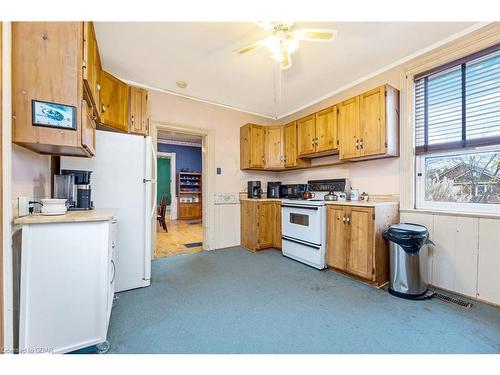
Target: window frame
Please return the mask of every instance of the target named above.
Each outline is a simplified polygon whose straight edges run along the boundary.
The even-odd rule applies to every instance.
[[[425,200],[426,181],[425,166],[427,158],[446,157],[458,154],[462,155],[489,152],[496,152],[500,153],[500,145],[487,146],[474,148],[463,150],[451,150],[446,152],[415,155],[415,208],[421,210],[442,211],[444,212],[459,213],[491,214],[500,216],[500,204],[469,203],[447,202],[438,202]]]

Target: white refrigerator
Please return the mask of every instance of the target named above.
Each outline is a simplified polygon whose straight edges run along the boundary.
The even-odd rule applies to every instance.
[[[150,137],[103,131],[96,131],[96,154],[95,158],[61,157],[61,169],[91,170],[91,197],[95,208],[118,208],[116,267],[116,278],[115,282],[117,292],[136,288],[149,286],[151,275],[151,256],[153,252],[153,241],[156,222],[156,208],[155,204],[156,186],[156,153]]]

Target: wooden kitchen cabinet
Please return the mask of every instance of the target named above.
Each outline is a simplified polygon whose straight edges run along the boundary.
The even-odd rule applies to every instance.
[[[82,145],[87,151],[91,156],[95,156],[96,150],[96,117],[94,113],[93,107],[88,104],[86,100],[82,100],[81,117],[82,115],[81,124],[81,129]]]
[[[200,219],[202,214],[201,206],[201,202],[193,202],[191,203],[185,203],[179,204],[179,208],[178,219],[181,220],[191,220]]]
[[[269,126],[265,128],[265,155],[266,169],[274,169],[276,170],[283,169],[285,164],[284,159],[284,126]]]
[[[254,200],[246,199],[240,201],[241,213],[241,246],[242,246],[253,252],[262,249],[274,247],[281,248],[281,203],[278,201]]]
[[[327,205],[327,250],[326,261],[328,266],[338,270],[362,279],[376,286],[380,286],[388,282],[388,271],[389,263],[387,243],[382,236],[383,231],[391,225],[399,221],[398,203],[383,203],[371,207],[350,205]]]
[[[83,61],[82,65],[83,71],[84,92],[89,106],[93,108],[98,117],[100,114],[100,78],[101,64],[97,41],[95,34],[94,27],[92,22],[84,22],[83,31]]]
[[[130,87],[129,92],[130,93],[129,104],[130,111],[129,112],[129,125],[130,133],[144,135],[148,135],[148,126],[147,103],[148,95],[147,90],[140,88],[134,87]]]
[[[273,247],[279,249],[283,248],[282,247],[282,229],[281,202],[277,201],[274,201],[273,204],[272,225],[273,227]]]
[[[311,164],[309,159],[299,159],[297,153],[297,138],[298,140],[297,131],[297,122],[295,121],[288,124],[284,125],[284,168],[306,167]]]
[[[320,153],[323,155],[329,152],[336,152],[338,148],[337,139],[337,106],[333,106],[319,112],[315,114],[316,120],[315,151],[316,153]]]
[[[83,69],[83,44],[84,22],[12,22],[12,138],[13,142],[36,152],[44,154],[76,156],[91,156],[92,152],[86,147],[89,137],[85,132],[93,130],[87,128],[82,131]],[[42,101],[75,107],[76,130],[33,125],[32,116],[32,100]]]
[[[265,127],[260,125],[252,124],[246,124],[240,128],[240,169],[263,169],[265,166]]]
[[[356,160],[363,160],[383,157],[398,156],[399,152],[399,91],[388,85],[384,85],[342,102],[339,106],[339,139],[340,159],[345,160],[351,159]]]
[[[129,130],[128,116],[129,98],[129,88],[126,84],[110,74],[108,72],[101,70],[100,75],[100,124],[119,131],[128,132]]]
[[[297,153],[299,157],[311,154],[315,152],[315,147],[316,125],[315,120],[316,120],[314,115],[310,115],[297,121],[297,132],[298,144]]]
[[[337,152],[337,107],[333,106],[314,114],[298,120],[298,157],[305,156],[310,157],[325,156]]]

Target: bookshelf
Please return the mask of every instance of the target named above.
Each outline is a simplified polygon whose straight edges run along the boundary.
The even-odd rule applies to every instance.
[[[178,195],[178,220],[194,220],[201,219],[202,215],[202,177],[201,173],[187,172],[179,172],[177,181]]]

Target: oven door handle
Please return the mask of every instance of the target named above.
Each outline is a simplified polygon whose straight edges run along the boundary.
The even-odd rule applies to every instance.
[[[318,208],[317,206],[303,206],[295,205],[283,204],[280,206],[285,207],[296,208],[301,209],[316,210],[317,212]]]
[[[302,241],[295,240],[285,236],[282,236],[282,240],[288,241],[291,242],[305,246],[318,250],[321,248],[318,246],[314,245],[302,242]]]

